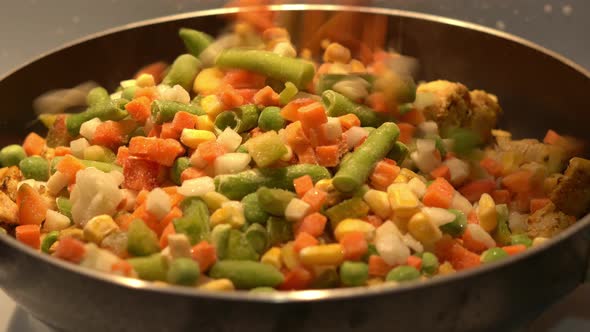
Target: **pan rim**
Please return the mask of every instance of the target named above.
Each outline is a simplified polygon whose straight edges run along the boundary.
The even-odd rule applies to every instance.
[[[486,273],[493,273],[492,270],[499,269],[510,264],[517,264],[521,261],[543,252],[590,227],[590,214],[578,220],[575,224],[553,238],[548,243],[515,256],[498,262],[450,275],[440,276],[424,282],[414,282],[402,284],[393,287],[386,283],[377,286],[320,290],[312,290],[253,294],[241,291],[235,292],[214,292],[173,285],[157,286],[150,282],[110,274],[89,269],[50,257],[35,250],[21,243],[9,236],[0,236],[0,240],[15,250],[19,250],[34,258],[72,272],[120,287],[158,293],[164,295],[194,297],[205,299],[235,301],[249,300],[253,302],[272,303],[285,303],[346,300],[374,296],[391,296],[419,288],[433,287]],[[232,7],[197,11],[144,20],[97,32],[64,44],[29,60],[0,77],[1,82],[29,65],[45,57],[93,39],[130,29],[187,18],[232,14],[242,11],[255,11],[263,9],[278,11],[296,11],[311,10],[334,11],[351,11],[423,20],[470,29],[514,42],[549,56],[590,79],[590,71],[571,60],[553,51],[520,37],[476,24],[440,16],[395,9],[340,5],[314,5],[291,4],[287,5],[258,6],[243,8]]]

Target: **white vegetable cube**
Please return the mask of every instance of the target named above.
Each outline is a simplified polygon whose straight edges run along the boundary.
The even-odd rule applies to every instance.
[[[418,152],[425,152],[423,153],[430,152],[434,152],[435,148],[436,148],[436,144],[435,140],[431,139],[417,139],[416,142],[416,148]]]
[[[451,212],[446,209],[434,207],[422,207],[421,212],[425,214],[432,223],[439,227],[449,223],[455,220],[456,216]]]
[[[185,234],[179,233],[177,234],[172,234],[168,235],[168,247],[170,251],[170,254],[173,259],[182,258],[191,258],[191,246],[190,242],[188,238]]]
[[[157,218],[160,219],[164,218],[170,211],[171,209],[170,197],[165,191],[160,188],[155,188],[147,195],[146,202],[146,210]]]
[[[411,153],[410,156],[411,159],[414,163],[421,171],[425,173],[429,173],[433,170],[440,165],[440,160],[435,156],[434,151],[422,151],[418,150]]]
[[[467,216],[470,214],[473,209],[473,207],[471,203],[463,196],[457,191],[455,191],[451,202],[451,208],[458,210],[462,212]]]
[[[181,187],[179,187],[178,191],[181,195],[189,197],[190,196],[202,196],[211,191],[215,191],[215,186],[213,178],[207,176],[203,176],[198,178],[186,180],[183,182]]]
[[[347,146],[349,150],[353,148],[359,144],[361,140],[368,136],[368,132],[364,128],[356,126],[354,126],[345,132],[346,136],[346,140]]]
[[[438,135],[438,126],[436,122],[432,121],[426,121],[418,125],[418,128],[423,135],[426,136],[431,136]]]
[[[85,245],[85,255],[79,265],[82,266],[105,272],[111,272],[114,264],[120,261],[120,258],[112,253],[110,251],[98,248],[95,243],[90,243]]]
[[[170,101],[178,102],[184,104],[189,104],[190,102],[190,96],[188,92],[181,86],[180,85],[176,85],[172,87],[163,91],[161,99],[165,100]]]
[[[294,57],[298,54],[297,53],[295,49],[291,43],[287,41],[283,41],[276,44],[272,52],[286,57]]]
[[[80,135],[87,139],[88,141],[92,141],[96,131],[96,128],[103,122],[98,118],[94,118],[90,120],[83,123],[82,124],[80,128]]]
[[[137,192],[133,190],[127,189],[119,189],[122,194],[125,201],[125,203],[124,210],[128,211],[132,211],[135,207],[137,195]]]
[[[328,121],[324,124],[322,124],[322,129],[324,132],[325,137],[330,141],[333,142],[339,140],[342,135],[342,127],[339,119],[334,117],[328,117]]]
[[[496,246],[496,243],[490,234],[483,229],[479,224],[468,224],[466,230],[470,235],[474,241],[478,242],[486,246],[486,248],[491,248]]]
[[[90,146],[89,142],[86,138],[82,137],[82,138],[77,139],[70,142],[70,148],[73,156],[77,157],[82,159],[84,156],[84,150]]]
[[[190,165],[197,168],[205,168],[208,164],[208,162],[204,159],[203,159],[198,150],[191,155],[190,160]]]
[[[241,172],[247,168],[251,160],[251,156],[246,153],[228,153],[223,155],[216,158],[214,162],[214,169],[215,175],[230,174]]]
[[[401,238],[400,233],[394,223],[390,221],[386,221],[376,230],[375,237],[375,245],[378,252],[383,259],[390,265],[397,265],[406,264],[407,259],[410,255],[410,250],[404,243]]]
[[[242,142],[242,136],[230,128],[228,126],[217,138],[217,142],[223,146],[227,152],[234,152],[239,146]]]
[[[451,158],[444,161],[443,165],[444,164],[449,167],[450,175],[450,182],[455,185],[461,184],[469,177],[470,171],[470,167],[468,163],[464,161],[457,158]]]
[[[43,224],[43,231],[48,232],[55,231],[59,231],[66,228],[70,226],[71,221],[68,217],[56,211],[52,210],[47,210],[46,216],[45,220]]]
[[[411,179],[407,183],[411,190],[415,193],[417,197],[421,199],[424,195],[426,193],[426,189],[427,189],[426,185],[423,181],[416,177],[415,177]]]
[[[47,182],[47,188],[50,194],[55,195],[56,195],[64,188],[68,185],[69,181],[67,176],[59,171],[57,171],[52,175],[51,175]]]
[[[310,208],[310,205],[304,201],[297,198],[293,198],[288,204],[285,210],[285,216],[287,220],[293,222],[301,220],[306,216]]]

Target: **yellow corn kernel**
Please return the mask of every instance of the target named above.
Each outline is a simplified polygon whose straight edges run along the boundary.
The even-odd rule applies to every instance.
[[[417,212],[418,212],[420,203],[417,197],[408,185],[403,183],[394,183],[388,187],[388,195],[390,204],[393,211],[395,215],[404,218],[409,218]]]
[[[437,241],[442,238],[442,233],[440,229],[422,212],[418,212],[412,216],[407,225],[408,232],[417,240],[421,242],[424,245],[432,245]]]
[[[155,81],[152,75],[151,74],[143,73],[145,74],[141,74],[136,80],[136,85],[139,87],[150,87],[155,86]]]
[[[400,174],[404,175],[410,180],[414,178],[417,178],[423,181],[425,180],[419,175],[411,170],[407,168],[401,168],[400,173]]]
[[[215,134],[209,131],[204,130],[192,129],[186,129],[186,128],[182,130],[180,141],[185,145],[189,147],[195,149],[202,143],[208,141],[212,141],[216,139]]]
[[[83,241],[84,239],[84,235],[83,230],[75,227],[72,227],[61,230],[60,233],[59,238],[62,239],[62,238],[71,237],[75,239]]]
[[[325,50],[323,57],[324,62],[335,62],[344,64],[349,62],[351,58],[351,53],[349,49],[338,43],[330,43]]]
[[[533,247],[536,247],[545,243],[549,240],[549,238],[543,237],[537,237],[533,239],[532,244]]]
[[[352,73],[362,73],[366,72],[366,69],[364,65],[361,61],[354,59],[352,59],[349,64]]]
[[[339,222],[334,231],[334,236],[338,241],[347,234],[353,232],[360,232],[364,234],[366,239],[370,240],[374,237],[375,231],[375,227],[369,223],[359,219],[348,218]]]
[[[386,219],[390,216],[392,212],[387,193],[379,190],[370,189],[364,194],[363,199],[369,206],[373,212],[381,218]]]
[[[406,176],[406,175],[400,174],[394,179],[393,183],[408,183],[410,179]]]
[[[228,209],[225,209],[221,208],[216,210],[211,214],[210,219],[210,224],[212,228],[218,225],[223,224],[228,224],[228,221],[230,217],[230,213]]]
[[[297,254],[294,249],[294,242],[290,241],[281,248],[281,256],[283,264],[290,270],[295,268],[299,266],[300,265],[300,261]]]
[[[217,192],[213,191],[207,193],[203,196],[201,197],[203,200],[207,205],[210,211],[215,211],[221,208],[223,203],[230,201],[227,197],[222,194],[221,194]]]
[[[198,288],[201,289],[212,291],[232,291],[236,289],[230,279],[217,279],[208,282],[199,286]]]
[[[301,251],[299,254],[299,258],[304,265],[314,266],[315,265],[339,265],[343,262],[344,258],[344,253],[342,245],[338,244],[328,244],[324,245],[320,245],[310,246],[303,249]]]
[[[327,192],[331,191],[335,189],[333,185],[332,179],[321,179],[323,180],[319,180],[315,185],[315,188],[319,190],[321,190]]]
[[[105,237],[111,233],[119,229],[118,225],[117,225],[110,215],[99,215],[89,220],[85,225],[83,231],[84,238],[89,241],[98,244],[100,244]]]
[[[380,285],[384,283],[384,280],[381,278],[375,277],[377,278],[371,278],[367,280],[367,286],[376,286]]]
[[[307,48],[303,48],[300,52],[299,56],[303,59],[310,60],[311,60],[312,56],[312,52]]]
[[[328,206],[332,206],[336,204],[342,200],[342,196],[340,192],[336,190],[334,186],[333,187],[332,179],[323,179],[318,181],[315,185],[315,189],[321,190],[328,193],[325,205]]]
[[[231,205],[227,205],[214,211],[210,218],[210,224],[212,228],[220,224],[229,224],[233,228],[238,229],[242,227],[245,222],[245,218],[242,210],[235,206]]]
[[[477,210],[477,214],[480,224],[485,231],[490,232],[496,228],[497,224],[497,217],[496,206],[494,201],[492,197],[488,194],[484,192],[480,198]]]
[[[209,95],[200,100],[201,106],[208,116],[213,119],[220,113],[223,111],[223,106],[221,102],[217,96],[215,95]]]
[[[198,129],[203,130],[214,132],[214,124],[210,117],[207,115],[201,115],[197,117]]]
[[[512,173],[517,166],[516,163],[516,158],[515,154],[511,151],[507,151],[502,154],[501,159],[502,171],[503,175],[506,175]]]
[[[438,270],[438,274],[442,275],[451,274],[456,272],[452,265],[447,261],[446,261],[439,266]]]
[[[271,265],[280,270],[282,266],[282,259],[281,248],[277,247],[272,247],[262,256],[261,261],[262,263]]]
[[[222,83],[222,81],[224,74],[221,70],[215,67],[207,68],[200,71],[196,77],[193,86],[193,91],[197,94],[205,95],[213,92],[217,90]]]

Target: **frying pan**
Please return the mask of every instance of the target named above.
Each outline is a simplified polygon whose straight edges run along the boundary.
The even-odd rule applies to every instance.
[[[572,290],[584,280],[590,246],[590,217],[586,216],[542,247],[494,264],[421,283],[412,283],[396,287],[386,286],[252,295],[244,292],[210,293],[175,286],[161,287],[138,280],[97,273],[39,254],[7,236],[0,236],[0,285],[7,294],[35,317],[61,330],[74,331],[318,331],[502,331],[524,324],[553,302]],[[329,5],[283,5],[269,7],[291,17],[291,25],[301,25],[301,16],[312,11],[327,17],[337,12],[353,12],[370,19],[384,17],[388,24],[387,44],[402,53],[418,58],[421,64],[420,79],[429,80],[444,78],[497,94],[505,111],[501,126],[519,137],[541,137],[548,128],[589,140],[587,125],[590,121],[590,74],[569,60],[522,39],[468,23],[427,15],[395,10]],[[8,143],[21,141],[28,129],[26,125],[34,118],[31,104],[33,99],[48,90],[73,86],[91,78],[110,90],[141,66],[162,59],[171,60],[184,49],[176,33],[180,27],[190,27],[215,34],[224,26],[228,15],[239,10],[231,8],[191,13],[143,22],[104,32],[66,46],[42,56],[11,73],[0,81],[0,97],[2,101],[1,142]]]

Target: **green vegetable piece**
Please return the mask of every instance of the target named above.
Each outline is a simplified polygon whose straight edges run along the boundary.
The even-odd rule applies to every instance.
[[[436,137],[435,140],[435,147],[439,152],[442,158],[444,159],[446,156],[447,152],[444,146],[444,144],[441,138],[440,137]]]
[[[424,252],[422,255],[422,261],[421,270],[424,274],[428,275],[432,275],[436,274],[438,270],[439,264],[438,258],[433,254],[429,252]]]
[[[270,189],[266,187],[261,187],[263,188],[258,189],[256,193],[261,209],[267,213],[276,216],[284,216],[285,210],[287,206],[292,199],[297,196],[293,193],[285,190],[279,189]]]
[[[59,212],[64,215],[66,216],[71,220],[73,219],[72,216],[71,212],[72,208],[72,204],[70,200],[68,198],[64,197],[59,197],[57,198],[56,199],[56,204]]]
[[[327,90],[322,95],[322,102],[326,108],[327,116],[336,117],[348,114],[353,114],[358,117],[363,127],[378,127],[385,122],[394,120],[391,116],[376,112],[368,106],[362,104],[358,104],[350,100],[346,97],[332,90]],[[390,140],[394,142],[395,138]]]
[[[397,140],[393,146],[393,147],[389,153],[388,152],[387,158],[394,160],[398,165],[402,164],[409,154],[409,148],[403,143]]]
[[[128,252],[135,256],[147,256],[156,253],[160,251],[159,241],[156,233],[152,230],[140,219],[134,219],[129,226],[127,234],[128,239],[127,248]]]
[[[268,220],[266,224],[267,234],[268,232],[269,245],[272,246],[282,244],[294,239],[292,224],[284,219],[271,216]]]
[[[249,226],[248,227],[245,232],[245,236],[250,245],[255,251],[256,253],[261,254],[265,252],[268,247],[268,234],[266,230],[262,225],[256,223]]]
[[[121,97],[128,100],[132,100],[135,96],[135,93],[138,88],[136,85],[132,85],[123,89],[121,93]]]
[[[170,179],[177,185],[181,185],[181,175],[183,171],[190,167],[190,159],[187,157],[181,157],[176,159],[170,170]]]
[[[511,243],[511,232],[508,225],[509,211],[508,207],[505,203],[496,205],[497,221],[497,226],[493,234],[495,241],[499,244],[503,246],[507,245]]]
[[[279,99],[280,105],[285,105],[291,101],[297,94],[299,92],[297,88],[294,84],[290,82],[287,82],[283,85],[285,86],[283,90],[281,91],[279,95]]]
[[[247,147],[243,144],[239,146],[236,150],[237,153],[248,153],[248,151]]]
[[[367,90],[369,91],[372,89],[372,85],[375,79],[374,75],[366,74],[324,74],[320,75],[316,85],[316,94],[320,95],[324,92],[328,90],[332,90],[334,85],[342,81],[358,80],[359,78],[365,80],[369,85]]]
[[[398,108],[398,112],[400,115],[404,115],[412,111],[413,109],[413,103],[407,103],[400,105]]]
[[[248,140],[245,144],[248,148],[248,152],[258,167],[268,167],[277,161],[287,153],[289,153],[284,143],[275,131],[269,131]]]
[[[182,201],[180,206],[183,212],[183,217],[173,220],[174,227],[177,233],[182,233],[187,235],[191,244],[194,245],[204,240],[207,240],[210,234],[209,217],[209,211],[205,202],[201,199],[197,197],[187,197]]]
[[[219,224],[212,229],[211,236],[211,242],[216,249],[217,256],[219,260],[224,260],[227,256],[228,244],[230,232],[232,228],[229,224]]]
[[[91,107],[92,106],[96,105],[102,102],[106,102],[110,100],[110,96],[108,92],[105,88],[101,87],[96,87],[89,91],[87,95],[86,100],[87,105]]]
[[[366,253],[362,256],[361,260],[367,263],[371,255],[379,255],[375,245],[371,243],[372,244],[368,244],[368,248]]]
[[[449,138],[453,139],[453,151],[461,156],[466,156],[470,154],[477,147],[482,143],[480,135],[470,129],[464,128],[456,128],[450,130],[448,136]]]
[[[280,271],[270,265],[251,261],[223,260],[225,261],[219,261],[210,269],[209,276],[216,279],[225,278],[230,279],[235,286],[239,289],[250,289],[260,287],[276,287],[284,281],[284,278]]]
[[[232,229],[229,233],[228,244],[227,246],[226,259],[233,260],[245,260],[258,261],[260,256],[250,244],[247,238],[239,230]]]
[[[5,147],[0,150],[0,163],[2,167],[6,167],[19,165],[20,161],[26,158],[26,154],[23,148],[19,145],[13,144],[15,145],[9,145]]]
[[[177,258],[171,263],[167,272],[167,281],[172,284],[182,285],[189,286],[194,286],[197,282],[200,276],[200,272],[199,265],[195,261],[190,258]]]
[[[335,268],[327,268],[323,270],[315,277],[310,286],[310,288],[317,289],[326,289],[335,288],[339,286],[341,282],[340,277],[337,272]]]
[[[329,220],[333,230],[337,228],[335,227],[343,220],[347,218],[363,218],[368,214],[369,210],[369,206],[364,202],[362,198],[358,197],[353,197],[327,209],[325,213]]]
[[[152,255],[144,257],[139,257],[127,259],[127,261],[133,267],[139,278],[144,280],[151,281],[159,280],[160,281],[167,281],[167,265],[163,257],[158,253]]]
[[[292,82],[296,87],[301,88],[306,87],[308,83],[312,80],[315,73],[315,69],[312,63],[302,59],[285,57],[269,51],[246,49],[239,49],[235,48],[225,50],[216,58],[216,66],[223,68],[236,68],[248,70],[262,74],[270,78],[285,82]]]
[[[59,231],[50,231],[44,238],[41,244],[41,251],[45,253],[50,253],[50,247],[58,240],[59,236]]]
[[[412,281],[418,279],[420,276],[420,272],[415,268],[411,266],[406,265],[402,265],[397,267],[393,269],[388,273],[386,277],[386,281],[390,281],[403,282]]]
[[[184,54],[177,57],[171,66],[167,74],[163,79],[162,83],[170,86],[179,85],[183,87],[186,91],[191,91],[193,82],[198,73],[201,66],[200,62],[197,58],[190,54]]]
[[[293,180],[304,175],[310,175],[314,183],[322,179],[326,179],[330,178],[330,173],[326,168],[318,165],[308,164],[301,164],[278,168],[272,168],[249,170],[234,174],[220,175],[215,177],[215,181],[216,191],[222,194],[232,200],[240,200],[245,196],[256,191],[263,186],[294,191]]]
[[[217,133],[221,133],[228,127],[233,130],[237,132],[237,128],[241,125],[241,120],[235,112],[231,111],[223,111],[215,117],[214,126]]]
[[[181,28],[179,31],[179,35],[189,53],[198,58],[202,51],[208,47],[211,43],[213,41],[213,37],[203,32],[191,29],[185,28]]]
[[[527,248],[532,246],[533,241],[525,234],[512,234],[510,238],[510,244],[513,245],[517,245],[521,244],[526,246]]]
[[[278,107],[270,106],[263,109],[258,120],[258,126],[261,130],[266,131],[270,131],[272,130],[277,131],[281,129],[285,126],[285,120],[280,113],[281,109]]]
[[[243,105],[237,108],[237,114],[241,120],[241,124],[236,128],[237,133],[242,133],[253,129],[257,126],[258,122],[259,115],[259,111],[257,106],[253,104],[246,104],[248,105]]]
[[[509,256],[507,252],[501,248],[495,247],[496,248],[492,248],[488,249],[481,254],[480,261],[485,264],[495,262],[503,259],[508,257]]]
[[[259,293],[272,293],[277,291],[274,288],[270,287],[257,287],[252,289],[248,292],[255,294],[254,293],[258,294]]]
[[[204,115],[205,113],[202,109],[193,105],[183,104],[178,102],[172,101],[160,100],[156,100],[152,102],[151,109],[151,113],[152,119],[155,123],[160,124],[166,122],[171,122],[176,114],[181,111],[187,112],[196,115]]]
[[[20,169],[26,179],[33,179],[37,181],[47,181],[49,177],[49,162],[45,159],[41,157],[37,156],[32,156],[23,159],[20,161],[19,166]]]
[[[267,221],[270,215],[262,209],[258,200],[258,197],[256,193],[252,193],[245,196],[241,201],[242,205],[243,205],[244,215],[248,223],[251,224],[257,223],[258,224],[265,224]]]
[[[342,162],[339,169],[333,179],[333,184],[335,188],[341,192],[347,193],[355,191],[363,185],[367,180],[375,165],[387,155],[393,147],[396,140],[399,134],[399,129],[395,123],[390,122],[383,124],[368,136],[366,140],[353,152],[349,158]]]
[[[116,156],[110,149],[103,146],[97,145],[92,145],[84,149],[83,156],[85,160],[104,162],[108,163],[112,163],[116,160]]]
[[[340,267],[340,279],[343,285],[350,287],[361,286],[365,284],[367,280],[369,275],[368,270],[368,266],[366,263],[362,262],[345,261]]]
[[[78,136],[81,125],[85,122],[94,118],[98,118],[103,121],[111,120],[114,121],[119,121],[126,117],[129,114],[123,109],[121,109],[121,100],[112,101],[110,100],[98,102],[85,110],[84,112],[73,114],[69,114],[66,120],[66,127],[69,134],[74,137]]]
[[[467,219],[465,215],[461,211],[454,209],[447,210],[455,215],[455,219],[451,222],[443,225],[439,227],[442,232],[450,235],[453,237],[460,237],[464,233],[467,226]]]

